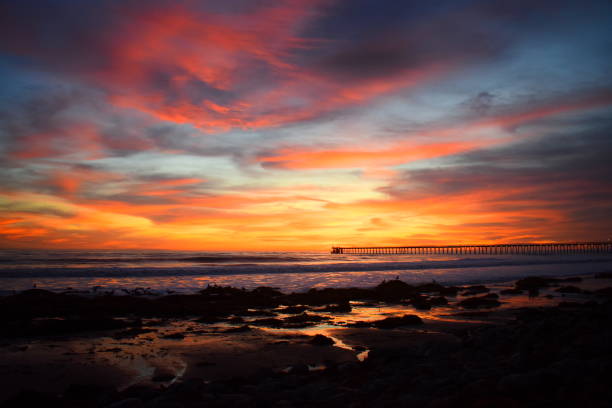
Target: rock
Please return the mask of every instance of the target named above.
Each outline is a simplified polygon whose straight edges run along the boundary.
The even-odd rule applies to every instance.
[[[1,404],[2,408],[40,407],[49,408],[60,408],[64,406],[59,398],[55,395],[51,393],[48,393],[31,390],[22,391],[6,400]]]
[[[394,280],[384,281],[373,289],[374,292],[377,298],[386,300],[391,301],[397,301],[415,295],[417,292],[415,287],[404,282],[398,279]]]
[[[284,323],[283,320],[282,320],[275,318],[263,318],[261,319],[257,319],[250,322],[251,325],[268,327],[279,328],[283,327]]]
[[[288,374],[302,375],[309,374],[310,370],[306,364],[295,364],[290,367],[287,371]]]
[[[608,297],[612,297],[612,287],[604,287],[606,288],[599,289],[593,292],[596,294],[602,296]]]
[[[372,323],[371,322],[361,321],[357,321],[353,323],[349,323],[345,326],[349,327],[354,328],[367,328],[372,327]]]
[[[415,309],[420,310],[430,310],[432,306],[432,304],[429,299],[425,296],[419,295],[415,295],[417,296],[412,297],[410,301],[410,303]]]
[[[518,295],[523,294],[523,290],[515,288],[511,288],[513,289],[505,289],[500,291],[500,294],[505,295]]]
[[[335,344],[335,342],[332,338],[319,334],[315,334],[309,342],[310,344],[318,346],[331,346]]]
[[[439,296],[437,297],[432,297],[429,299],[430,303],[434,306],[443,306],[448,305],[448,300],[443,296]]]
[[[243,325],[238,327],[226,329],[226,330],[222,332],[226,333],[241,333],[251,331],[251,327],[248,325]]]
[[[461,294],[464,296],[471,296],[479,294],[486,293],[490,291],[490,289],[483,285],[472,285],[474,286],[469,286],[465,288],[464,287],[465,291]]]
[[[329,305],[319,311],[327,312],[336,313],[349,313],[353,310],[349,302],[347,301],[348,302],[343,302],[338,304],[330,305]]]
[[[119,401],[107,406],[107,408],[143,408],[144,406],[143,402],[138,398],[129,398]]]
[[[567,286],[563,286],[556,289],[555,291],[561,293],[581,293],[582,291],[581,289],[575,286],[569,285]]]
[[[313,314],[303,313],[299,315],[290,316],[282,320],[286,323],[295,324],[312,324],[317,323],[323,321],[329,320],[329,318],[322,316]]]
[[[401,317],[389,317],[384,319],[371,322],[374,327],[381,329],[392,329],[397,327],[406,326],[418,325],[423,324],[422,320],[419,316],[413,315],[404,315]]]
[[[518,280],[515,284],[516,289],[529,290],[536,290],[541,288],[548,287],[552,279],[550,279],[539,277],[529,277]]]
[[[497,307],[502,304],[495,298],[489,295],[483,295],[485,296],[474,297],[468,298],[458,302],[458,306],[468,309],[483,308],[488,308]]]
[[[166,368],[158,367],[157,367],[154,372],[152,377],[152,381],[157,382],[165,382],[172,381],[175,377],[176,376],[174,372]]]
[[[176,333],[172,333],[162,336],[162,338],[167,339],[172,339],[181,340],[185,338],[185,336],[184,334],[179,332],[174,332]]]
[[[308,310],[308,306],[298,305],[296,306],[289,306],[283,309],[279,309],[279,312],[286,314],[298,314],[302,313],[307,310]]]

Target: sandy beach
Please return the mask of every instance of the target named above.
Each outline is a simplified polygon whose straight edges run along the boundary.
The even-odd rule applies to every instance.
[[[490,406],[528,406],[533,401],[577,404],[586,398],[591,406],[604,406],[609,392],[602,388],[604,375],[612,367],[610,309],[612,274],[557,278],[532,277],[502,284],[455,287],[429,283],[412,286],[400,280],[385,281],[369,289],[321,289],[287,295],[271,288],[243,289],[211,286],[194,295],[150,296],[140,289],[127,296],[57,293],[35,289],[0,298],[4,330],[0,350],[0,380],[4,384],[0,397],[4,407],[39,405],[66,407],[314,406],[377,406],[418,404],[426,406]],[[565,383],[580,384],[567,389]]]

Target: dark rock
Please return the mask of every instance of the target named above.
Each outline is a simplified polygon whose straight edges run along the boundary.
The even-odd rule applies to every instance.
[[[456,296],[460,289],[461,288],[450,286],[452,287],[446,287],[436,282],[429,283],[421,284],[415,287],[415,290],[420,293],[436,293],[441,296]]]
[[[556,289],[555,291],[561,293],[581,293],[582,291],[581,289],[575,286],[569,285],[567,286],[562,286]]]
[[[593,292],[599,296],[612,297],[612,287],[608,287],[600,289],[599,289]]]
[[[140,408],[145,407],[143,403],[140,399],[136,398],[128,398],[123,400],[119,401],[107,406],[107,408]]]
[[[154,332],[158,331],[154,329],[148,329],[136,327],[137,328],[131,328],[123,330],[118,332],[113,335],[113,338],[118,340],[123,339],[131,339],[143,334]]]
[[[31,390],[22,391],[4,401],[4,403],[0,406],[3,408],[39,407],[50,408],[61,408],[64,406],[60,398],[56,395],[52,393],[48,393]]]
[[[479,294],[486,293],[490,291],[490,289],[483,285],[472,285],[474,286],[469,286],[464,288],[465,290],[461,294],[464,296],[471,296]]]
[[[345,326],[349,327],[354,328],[367,328],[372,327],[372,323],[371,322],[361,321],[357,321],[353,323],[349,323]]]
[[[430,303],[434,306],[443,306],[448,305],[448,300],[443,296],[439,296],[437,297],[431,297],[429,300]]]
[[[279,312],[286,314],[299,314],[307,310],[308,308],[307,306],[299,305],[295,306],[289,306],[283,309],[280,309]]]
[[[287,371],[288,374],[302,375],[309,374],[310,371],[308,366],[305,364],[295,364],[290,367]]]
[[[523,290],[515,288],[511,288],[513,289],[505,289],[500,291],[500,294],[505,295],[518,295],[523,294]]]
[[[233,328],[229,328],[223,331],[225,333],[240,333],[247,332],[251,331],[251,327],[248,325],[244,325],[237,327]]]
[[[381,329],[392,329],[397,327],[406,326],[418,325],[423,324],[422,320],[419,316],[413,315],[404,315],[401,317],[389,317],[384,319],[371,322],[374,327]]]
[[[409,303],[416,309],[419,310],[427,310],[431,309],[432,305],[432,304],[429,299],[425,296],[421,295],[416,295],[411,298]]]
[[[583,281],[583,278],[579,277],[567,277],[569,278],[559,279],[560,282],[567,282],[578,283]]]
[[[174,372],[168,369],[159,367],[155,369],[155,370],[152,377],[152,381],[157,382],[165,382],[172,381],[175,377],[176,376]]]
[[[250,325],[261,326],[267,327],[280,328],[284,326],[284,321],[276,318],[263,318],[261,319],[257,319],[250,322]]]
[[[384,281],[373,289],[375,296],[380,299],[390,301],[398,301],[404,298],[410,297],[417,294],[417,291],[415,287],[397,279],[395,280]]]
[[[312,324],[317,323],[322,321],[331,320],[327,317],[313,314],[303,313],[302,314],[293,316],[286,317],[283,321],[289,324]]]
[[[348,302],[343,302],[338,304],[330,305],[328,305],[324,308],[319,311],[337,313],[349,313],[353,310],[349,302],[347,301]]]
[[[246,309],[248,310],[243,310],[238,313],[242,316],[270,316],[268,317],[276,316],[277,314],[271,311],[267,310],[254,310]]]
[[[458,306],[468,309],[483,308],[488,308],[497,307],[501,305],[501,304],[497,299],[492,297],[489,295],[467,298],[458,302]]]
[[[539,277],[529,277],[518,280],[515,284],[515,288],[523,290],[531,290],[543,288],[548,286],[555,279],[551,279]]]
[[[178,332],[174,332],[176,333],[172,333],[162,336],[162,338],[167,339],[172,339],[181,340],[185,338],[185,334]]]
[[[315,334],[309,342],[310,344],[318,346],[331,346],[335,344],[335,342],[332,338],[319,334]]]

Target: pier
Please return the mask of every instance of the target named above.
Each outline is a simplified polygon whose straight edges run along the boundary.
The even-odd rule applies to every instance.
[[[612,254],[612,242],[575,242],[571,243],[525,243],[482,245],[456,245],[434,246],[410,246],[388,247],[332,247],[331,254],[338,254],[390,255],[400,254],[411,254],[416,255],[427,254],[472,255],[498,255],[502,254],[525,255],[582,254],[601,254],[605,253]]]

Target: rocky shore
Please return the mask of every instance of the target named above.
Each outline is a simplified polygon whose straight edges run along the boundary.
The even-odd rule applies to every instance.
[[[304,293],[284,294],[272,288],[242,289],[212,286],[192,295],[149,296],[144,289],[122,296],[56,293],[36,289],[0,298],[0,318],[2,322],[0,379],[9,386],[2,397],[2,407],[44,406],[49,407],[278,407],[343,406],[350,407],[397,406],[454,407],[608,406],[612,394],[607,382],[612,370],[612,274],[603,274],[593,277],[557,279],[530,277],[503,287],[483,286],[447,287],[434,282],[413,286],[396,279],[368,289],[314,289]]]

